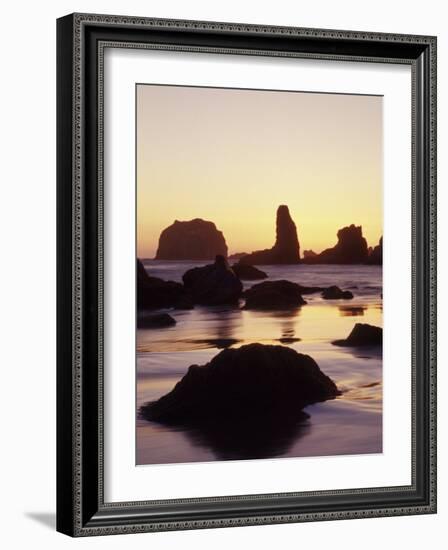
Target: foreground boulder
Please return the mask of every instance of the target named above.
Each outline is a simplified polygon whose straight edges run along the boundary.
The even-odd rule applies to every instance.
[[[232,269],[239,279],[244,280],[258,280],[267,278],[269,276],[265,272],[251,265],[239,263],[232,265]]]
[[[217,256],[214,264],[207,265],[203,267],[199,267],[188,270],[183,276],[183,280],[186,291],[191,295],[194,302],[203,305],[216,305],[237,303],[241,295],[243,287],[241,282],[230,267],[226,260],[223,256]]]
[[[180,300],[185,299],[185,290],[182,284],[172,281],[165,281],[159,278],[149,276],[146,271],[141,261],[137,259],[137,310],[162,308],[175,306]]]
[[[322,298],[325,299],[329,300],[338,299],[353,299],[353,295],[352,292],[348,291],[344,291],[339,288],[339,287],[334,285],[327,288],[323,290],[322,294]]]
[[[225,349],[204,366],[191,365],[186,374],[176,385],[173,390],[157,401],[144,405],[141,409],[142,416],[148,420],[178,424],[201,423],[232,419],[236,422],[252,417],[260,423],[260,418],[274,418],[281,422],[285,415],[300,415],[303,408],[310,404],[335,398],[340,393],[334,382],[320,370],[317,364],[310,356],[301,354],[290,348],[282,346],[264,345],[257,343],[244,346],[238,349]]]
[[[333,341],[334,345],[351,347],[368,346],[382,346],[382,336],[383,332],[382,328],[367,324],[357,323],[354,327],[347,339]]]
[[[209,260],[214,259],[216,255],[227,256],[227,246],[222,232],[218,230],[213,222],[203,220],[198,218],[190,221],[180,221],[176,220],[172,225],[163,230],[160,236],[156,258],[160,260]]]
[[[137,328],[160,328],[172,326],[176,324],[175,319],[166,313],[159,313],[161,314],[147,315],[141,315],[137,317]]]
[[[306,260],[307,263],[330,264],[363,264],[367,263],[368,257],[368,248],[366,239],[362,236],[362,226],[356,226],[352,224],[339,230],[337,234],[338,242],[334,247],[325,250],[319,254],[313,256],[308,254]]]
[[[254,285],[244,292],[245,304],[245,309],[258,309],[262,310],[281,309],[293,309],[306,304],[306,302],[302,297],[300,285],[286,280],[280,280],[278,281],[268,281]]]
[[[276,240],[274,246],[270,249],[253,252],[242,257],[238,263],[253,265],[274,264],[295,264],[300,262],[300,248],[295,224],[290,215],[288,206],[284,205],[279,205],[276,216]]]

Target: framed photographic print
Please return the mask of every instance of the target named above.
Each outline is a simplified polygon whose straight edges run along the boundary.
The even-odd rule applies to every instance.
[[[58,58],[58,453],[57,530],[72,536],[80,536],[430,513],[436,512],[436,294],[436,190],[436,37],[83,14],[72,14],[57,22]]]

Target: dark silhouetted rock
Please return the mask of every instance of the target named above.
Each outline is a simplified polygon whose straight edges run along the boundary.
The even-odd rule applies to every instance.
[[[175,309],[180,310],[189,310],[194,309],[194,303],[193,298],[188,294],[186,293],[178,299],[174,305]]]
[[[214,421],[227,421],[232,419],[235,423],[250,417],[260,423],[263,418],[277,419],[281,424],[287,415],[300,415],[303,408],[310,404],[335,398],[340,393],[334,382],[320,370],[317,364],[310,356],[301,354],[290,348],[282,346],[264,345],[257,343],[234,349],[227,349],[219,353],[207,364],[203,366],[191,365],[186,374],[176,385],[173,390],[155,402],[144,405],[141,409],[142,416],[148,420],[184,425]]]
[[[350,225],[339,230],[337,234],[338,240],[337,244],[332,248],[327,249],[317,255],[306,258],[306,263],[331,264],[363,264],[367,263],[368,257],[368,248],[366,239],[362,235],[362,226]]]
[[[322,292],[322,298],[327,299],[325,300],[346,299],[351,299],[353,298],[353,294],[349,291],[345,291],[341,290],[338,286],[331,286],[327,288]]]
[[[182,284],[172,281],[165,281],[159,278],[149,276],[140,260],[137,259],[137,307],[139,310],[146,309],[152,309],[175,306],[180,299],[185,299],[185,291]]]
[[[293,309],[307,303],[302,297],[299,284],[284,280],[278,281],[269,281],[257,284],[253,286],[244,292],[244,297],[246,301],[245,306],[246,309],[259,309],[264,310],[275,309]]]
[[[318,255],[317,253],[312,250],[304,250],[303,255],[304,260],[316,258]]]
[[[276,240],[274,246],[270,249],[253,252],[244,256],[240,259],[240,263],[253,265],[268,264],[295,264],[300,262],[300,248],[295,224],[290,215],[287,205],[279,205],[276,217]]]
[[[247,264],[238,263],[233,265],[232,268],[235,273],[239,279],[244,280],[258,280],[267,278],[269,276],[265,272],[259,269],[254,266]]]
[[[137,316],[137,328],[160,328],[172,326],[176,324],[175,319],[165,312],[160,314]]]
[[[209,260],[213,259],[218,255],[227,256],[227,246],[222,232],[218,230],[213,222],[207,221],[200,219],[196,219],[189,221],[180,221],[176,220],[172,225],[163,230],[160,236],[156,259],[163,260]]]
[[[383,332],[382,328],[366,324],[357,323],[354,327],[347,339],[333,341],[333,345],[354,347],[365,346],[378,346],[382,345],[382,336]]]
[[[369,254],[368,259],[368,263],[374,265],[382,265],[383,259],[383,237],[381,237],[378,245],[373,248]]]
[[[223,256],[217,256],[214,264],[199,267],[188,270],[183,276],[183,280],[185,288],[192,297],[193,301],[198,304],[207,305],[216,305],[236,303],[241,295],[243,286],[241,282],[230,267]]]
[[[234,253],[228,256],[228,260],[238,260],[247,255],[247,253],[245,252],[241,252],[237,253]]]
[[[298,285],[299,289],[301,294],[311,294],[321,292],[325,290],[325,287],[303,286],[299,284]]]

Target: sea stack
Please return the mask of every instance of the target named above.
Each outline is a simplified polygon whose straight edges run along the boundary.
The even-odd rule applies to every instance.
[[[176,220],[173,224],[163,230],[159,238],[159,244],[155,259],[160,260],[187,260],[198,261],[215,259],[218,254],[227,258],[227,246],[223,233],[217,229],[213,222],[197,218],[189,221],[180,221]]]
[[[362,236],[362,226],[356,226],[352,224],[339,230],[337,234],[338,241],[336,245],[332,248],[327,249],[315,256],[307,255],[306,263],[331,264],[364,264],[368,262],[369,253],[366,239]]]
[[[370,252],[368,259],[368,263],[372,265],[382,265],[383,251],[383,237],[381,237],[379,241],[379,244],[373,248]]]
[[[296,264],[300,262],[300,248],[296,226],[290,215],[288,206],[284,205],[280,205],[277,210],[276,219],[276,240],[274,246],[270,249],[253,252],[244,256],[239,260],[241,264],[259,265],[288,264]]]

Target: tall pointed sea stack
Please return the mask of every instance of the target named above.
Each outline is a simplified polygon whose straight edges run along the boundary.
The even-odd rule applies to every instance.
[[[256,251],[246,255],[240,259],[240,263],[253,265],[262,264],[296,264],[300,262],[300,247],[298,239],[296,226],[290,215],[288,206],[284,205],[280,205],[277,210],[276,221],[276,240],[274,246],[270,249]]]

